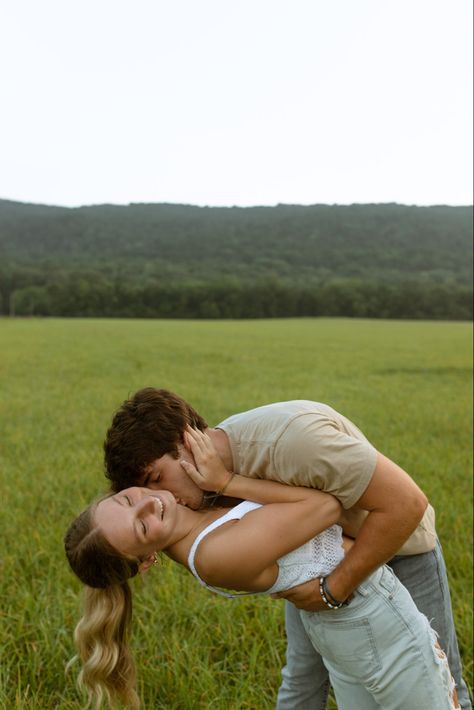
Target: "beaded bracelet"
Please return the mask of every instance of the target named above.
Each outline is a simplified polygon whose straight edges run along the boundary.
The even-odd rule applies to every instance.
[[[327,587],[326,581],[326,577],[319,577],[319,589],[321,597],[325,605],[332,609],[338,609],[347,603],[346,602],[336,601],[330,593]]]
[[[330,591],[327,581],[327,578],[324,578],[323,587],[325,594],[329,601],[335,605],[339,605],[341,602],[334,597]],[[343,604],[347,604],[347,601],[343,602],[341,603]]]

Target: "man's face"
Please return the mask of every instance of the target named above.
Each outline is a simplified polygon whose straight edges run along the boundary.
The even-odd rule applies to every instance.
[[[178,459],[174,459],[170,454],[166,454],[150,463],[145,470],[145,476],[143,477],[141,485],[154,490],[169,490],[175,497],[177,502],[187,506],[193,509],[198,509],[202,503],[203,497],[203,492],[192,480],[186,473],[179,462],[181,458],[195,465],[195,462],[191,454],[182,445],[178,445]]]

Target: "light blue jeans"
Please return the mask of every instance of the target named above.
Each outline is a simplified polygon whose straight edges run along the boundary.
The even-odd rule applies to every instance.
[[[451,669],[456,681],[460,705],[465,710],[472,709],[466,685],[462,682],[458,647],[455,634],[445,567],[441,550],[438,545],[435,551],[414,556],[395,557],[390,564],[409,590],[418,607],[430,621],[439,635],[440,644],[447,653]],[[328,673],[320,655],[315,649],[319,642],[313,629],[311,641],[306,631],[303,619],[307,614],[286,603],[286,622],[288,642],[286,664],[282,672],[282,684],[278,693],[277,710],[325,710],[329,684]],[[350,683],[350,710],[366,710],[373,708],[409,707],[398,699],[398,705],[390,705],[374,699],[368,690],[360,691],[364,697],[356,704],[354,683]],[[343,610],[322,612],[311,616],[320,617],[326,615],[327,626],[342,611],[352,614],[354,601]],[[342,709],[341,692],[344,699],[343,681],[338,682],[339,704]],[[429,697],[417,708],[436,708],[445,706],[429,705]],[[386,652],[379,649],[378,654],[380,659]],[[368,691],[371,705],[365,696]],[[359,593],[357,599],[366,597]]]

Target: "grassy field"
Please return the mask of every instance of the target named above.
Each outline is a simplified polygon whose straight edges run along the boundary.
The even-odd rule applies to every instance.
[[[0,573],[0,708],[79,710],[82,706],[74,685],[74,672],[65,677],[64,666],[73,653],[72,632],[79,615],[80,587],[66,566],[62,546],[63,532],[73,516],[103,488],[101,443],[114,410],[133,390],[149,385],[172,389],[193,403],[212,425],[229,414],[273,401],[304,398],[327,402],[356,422],[376,447],[403,466],[423,488],[437,509],[438,527],[449,569],[456,621],[468,679],[472,683],[471,462],[471,325],[466,323],[393,322],[320,319],[228,322],[60,320],[0,320],[1,491],[2,495]],[[271,710],[285,648],[282,603],[260,598],[229,601],[209,595],[184,571],[165,561],[144,583],[136,580],[134,642],[143,708],[166,710]]]

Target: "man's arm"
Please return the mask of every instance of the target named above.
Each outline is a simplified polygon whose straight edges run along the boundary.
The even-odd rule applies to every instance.
[[[358,534],[354,544],[338,567],[328,576],[327,583],[333,597],[341,601],[346,600],[363,580],[395,554],[415,529],[420,521],[428,504],[427,498],[411,478],[399,466],[378,452],[375,470],[368,486],[356,505],[369,512]],[[279,596],[287,598],[300,608],[310,611],[327,609],[320,597],[318,583],[311,581]]]

